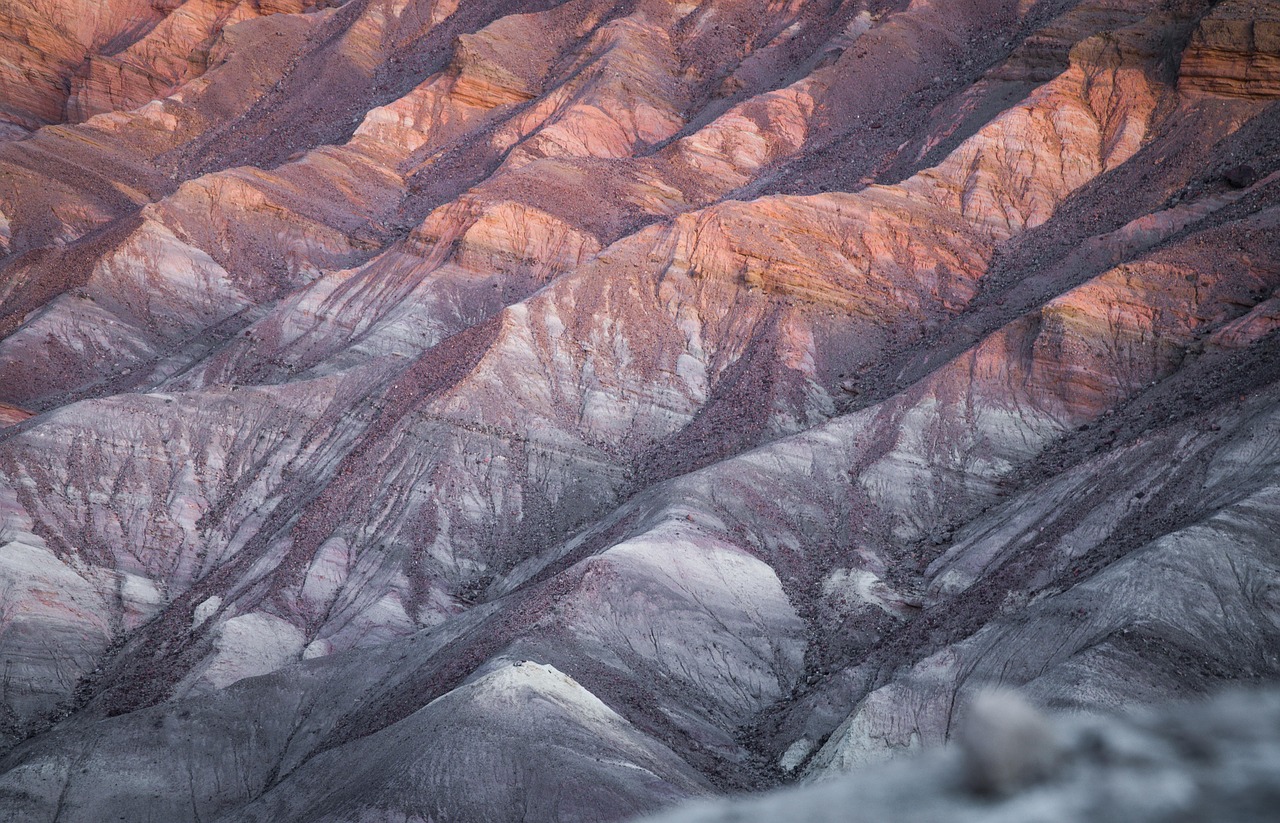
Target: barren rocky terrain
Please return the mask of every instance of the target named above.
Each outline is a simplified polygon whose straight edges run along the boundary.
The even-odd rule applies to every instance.
[[[0,817],[17,821],[611,821],[653,812],[683,800],[812,781],[946,742],[983,688],[1014,688],[1043,709],[1105,713],[1280,677],[1280,2],[1245,0],[2,0],[0,25]]]
[[[1274,688],[1268,691],[1229,692],[1209,700],[1145,707],[1116,716],[1048,719],[996,692],[977,699],[958,733],[959,745],[863,770],[819,785],[775,791],[760,797],[700,801],[652,818],[650,823],[772,823],[783,819],[800,823],[858,823],[891,820],[907,823],[1023,823],[1037,821],[1067,823],[1172,823],[1176,821],[1230,820],[1239,823],[1273,822],[1280,797],[1280,696]]]

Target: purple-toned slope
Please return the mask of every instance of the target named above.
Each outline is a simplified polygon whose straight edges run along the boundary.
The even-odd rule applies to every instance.
[[[1275,552],[1280,176],[1280,8],[1241,0],[1155,9],[1142,2],[888,4],[742,1],[463,3],[358,0],[296,9],[224,3],[207,52],[137,109],[137,86],[79,125],[49,125],[0,146],[0,661],[0,809],[17,820],[619,820],[688,797],[808,779],[949,739],[955,712],[986,684],[1016,686],[1044,705],[1107,709],[1280,673],[1280,556]],[[188,1],[91,62],[159,60],[164,32],[220,4]]]

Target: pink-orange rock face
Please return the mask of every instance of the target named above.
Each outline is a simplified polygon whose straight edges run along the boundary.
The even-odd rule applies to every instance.
[[[66,104],[66,120],[77,123],[97,113],[131,109],[168,94],[183,83],[203,73],[219,57],[221,32],[229,26],[264,15],[301,12],[315,4],[309,0],[285,0],[263,3],[246,0],[188,0],[179,5],[142,37],[124,49],[106,54],[89,54],[71,79],[71,92]]]
[[[4,57],[0,74],[0,92],[6,125],[13,130],[7,137],[47,123],[61,122],[69,77],[90,52],[127,42],[159,21],[163,14],[147,0],[125,0],[111,3],[10,2],[0,12],[0,54]]]
[[[1250,0],[1232,0],[1217,6],[1199,22],[1180,66],[1180,86],[1190,93],[1272,100],[1280,95],[1276,79],[1280,69],[1280,12],[1273,3]]]
[[[31,413],[18,407],[6,404],[0,405],[0,426],[9,426],[29,418]]]
[[[1270,3],[962,2],[387,0],[99,4],[22,0],[0,10],[0,218],[0,660],[8,661],[0,703],[0,817],[38,820],[614,820],[695,795],[826,773],[945,738],[955,713],[982,680],[1024,687],[1035,701],[1096,709],[1279,673],[1274,602],[1277,460],[1280,120]]]
[[[0,11],[0,56],[5,57],[0,76],[0,110],[11,137],[47,123],[78,122],[100,112],[131,109],[169,93],[186,81],[202,74],[217,58],[224,28],[264,15],[300,12],[315,5],[311,0],[285,0],[263,3],[252,0],[176,0],[170,3],[147,0],[114,0],[110,2],[62,3],[39,0],[15,0]]]

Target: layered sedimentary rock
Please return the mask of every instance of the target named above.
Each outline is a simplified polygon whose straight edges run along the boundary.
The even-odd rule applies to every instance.
[[[299,13],[315,5],[307,0],[282,0],[267,3],[219,0],[193,0],[178,5],[143,36],[123,49],[105,54],[90,53],[71,79],[71,89],[64,116],[68,122],[80,122],[98,113],[131,109],[162,97],[221,62],[228,47],[224,40],[224,30],[237,24],[266,14]]]
[[[121,2],[60,3],[37,0],[14,0],[0,15],[0,51],[6,58],[0,77],[0,97],[3,107],[1,139],[17,137],[44,124],[82,121],[95,114],[137,107],[167,94],[222,61],[225,51],[224,30],[246,20],[277,13],[299,13],[319,5],[309,0],[280,0],[274,3],[249,0],[128,0]]]
[[[94,117],[0,145],[0,517],[0,659],[5,659],[0,808],[17,819],[367,820],[620,819],[687,797],[814,777],[949,739],[957,706],[991,683],[1022,687],[1035,702],[1101,710],[1278,674],[1274,532],[1280,113],[1271,99],[1270,4],[1017,3],[529,2],[196,3],[190,0],[88,57],[71,108]]]
[[[1271,99],[1280,95],[1275,79],[1280,63],[1280,15],[1273,3],[1237,1],[1218,4],[1200,22],[1180,66],[1181,86],[1189,92],[1242,97]]]
[[[0,46],[3,50],[5,67],[0,79],[4,103],[4,139],[23,135],[40,125],[62,122],[70,77],[91,51],[128,43],[158,23],[164,13],[146,0],[125,0],[125,2],[105,4],[89,2],[79,3],[19,2],[8,3],[0,13]]]

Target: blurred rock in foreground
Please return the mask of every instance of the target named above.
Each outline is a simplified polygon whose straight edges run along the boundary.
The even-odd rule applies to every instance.
[[[784,820],[805,823],[878,821],[884,823],[947,823],[1117,822],[1228,821],[1244,823],[1280,820],[1280,688],[1264,691],[1224,693],[1207,702],[1171,704],[1118,717],[1075,716],[1052,720],[1056,764],[1043,780],[1000,795],[982,790],[973,782],[975,747],[970,743],[856,772],[830,781],[735,802],[722,801],[698,804],[649,819],[653,823],[761,823]],[[1002,757],[1024,757],[1039,767],[1048,741],[1040,736],[1028,750],[1017,729],[994,729],[999,722],[987,717],[967,734],[990,733],[981,757],[991,758],[994,746],[1009,745]],[[1026,726],[1025,706],[1010,705],[1005,717],[1015,726]]]

